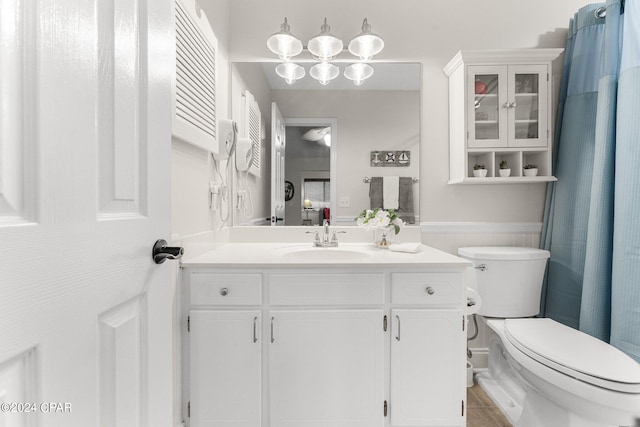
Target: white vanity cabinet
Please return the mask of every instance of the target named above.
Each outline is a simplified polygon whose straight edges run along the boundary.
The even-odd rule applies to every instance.
[[[184,369],[184,406],[190,427],[396,427],[465,426],[465,381],[464,322],[464,269],[462,265],[433,271],[425,266],[333,266],[321,268],[209,268],[201,266],[183,269],[182,284],[183,307],[189,331],[183,335]]]
[[[479,184],[552,181],[551,168],[553,85],[552,61],[561,54],[562,49],[513,49],[509,50],[461,51],[443,69],[449,78],[450,164],[450,183]],[[475,177],[473,171],[475,164],[484,165],[487,173],[486,177]],[[526,176],[523,168],[528,165],[537,165],[537,175]],[[504,177],[500,175],[500,164],[505,161],[511,174]]]

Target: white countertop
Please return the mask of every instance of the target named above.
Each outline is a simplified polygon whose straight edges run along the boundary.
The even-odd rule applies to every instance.
[[[469,261],[425,245],[420,245],[420,252],[416,253],[395,252],[385,249],[379,249],[371,243],[342,243],[336,248],[315,248],[309,243],[224,243],[212,250],[191,258],[186,254],[182,261],[182,267],[242,267],[246,268],[257,267],[312,267],[333,265],[337,267],[346,266],[379,266],[383,267],[398,266],[404,266],[438,268],[462,268],[472,265]]]

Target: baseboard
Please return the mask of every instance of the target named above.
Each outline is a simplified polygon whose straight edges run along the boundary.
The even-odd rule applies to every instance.
[[[470,348],[472,353],[472,357],[468,360],[472,363],[474,371],[475,372],[479,370],[486,370],[488,367],[488,360],[489,352],[488,348]]]

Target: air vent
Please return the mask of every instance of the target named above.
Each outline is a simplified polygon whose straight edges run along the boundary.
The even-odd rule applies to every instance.
[[[174,135],[183,140],[210,151],[214,151],[216,136],[216,57],[217,41],[204,17],[199,21],[206,21],[207,31],[203,31],[203,23],[196,22],[183,3],[176,1],[175,6],[176,32],[176,79],[175,94]]]
[[[260,178],[261,160],[261,145],[262,141],[261,122],[261,113],[258,104],[253,96],[249,91],[245,91],[245,122],[247,137],[251,140],[252,146],[252,159],[249,171],[248,172]]]

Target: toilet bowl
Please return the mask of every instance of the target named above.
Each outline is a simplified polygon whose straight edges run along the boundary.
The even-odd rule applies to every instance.
[[[520,427],[589,427],[635,426],[640,418],[640,365],[621,351],[606,343],[579,331],[549,319],[529,317],[537,314],[544,270],[549,253],[542,250],[526,248],[459,248],[459,254],[474,263],[475,284],[484,304],[479,311],[487,325],[495,334],[489,344],[489,369],[476,375],[476,380],[514,425]]]

